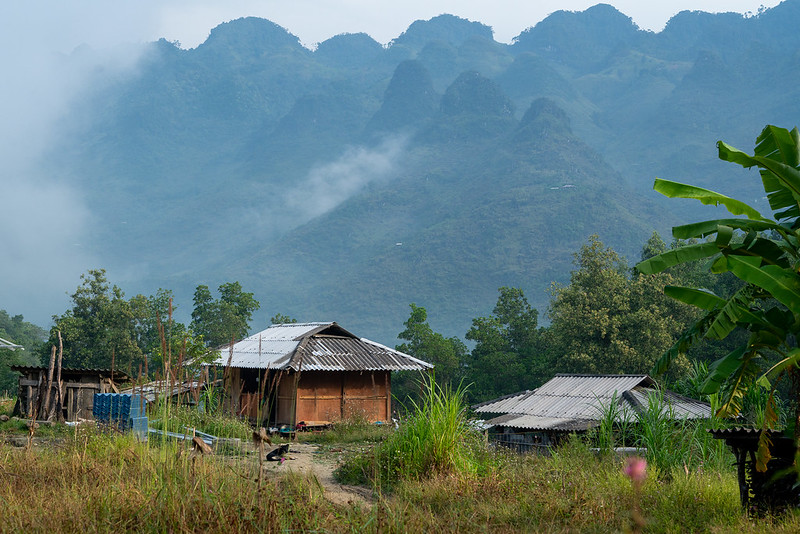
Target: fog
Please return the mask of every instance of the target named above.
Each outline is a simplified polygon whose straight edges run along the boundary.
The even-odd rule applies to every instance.
[[[68,171],[48,163],[49,148],[59,143],[67,124],[76,125],[81,119],[72,114],[72,104],[83,91],[96,68],[124,71],[135,67],[139,47],[114,45],[113,24],[99,24],[86,3],[48,3],[49,15],[42,17],[34,15],[36,2],[28,3],[4,3],[0,9],[0,49],[5,51],[0,59],[0,67],[4,73],[0,103],[0,190],[2,194],[0,213],[0,307],[13,315],[21,314],[29,321],[47,327],[51,316],[66,309],[67,293],[77,287],[80,273],[98,265],[83,237],[92,220],[81,192],[68,184]],[[72,54],[63,50],[70,43],[77,44],[82,35],[109,47]]]
[[[81,191],[73,186],[69,171],[49,161],[50,149],[69,133],[64,126],[80,124],[83,118],[75,112],[74,104],[86,89],[97,69],[121,73],[134,72],[142,45],[162,37],[191,48],[201,43],[216,25],[243,16],[260,16],[279,23],[309,46],[344,32],[366,32],[383,44],[398,36],[415,20],[450,13],[493,26],[497,40],[507,42],[554,10],[553,3],[500,0],[492,2],[442,0],[399,2],[367,2],[363,0],[298,0],[294,2],[235,0],[229,2],[177,0],[123,0],[112,2],[104,0],[1,2],[0,11],[0,66],[4,75],[0,103],[0,206],[0,308],[46,327],[52,315],[63,313],[83,271],[104,266],[97,254],[103,243],[86,243],[86,230],[96,223]],[[313,170],[295,196],[288,199],[308,218],[331,209],[364,186],[369,179],[389,177],[402,151],[402,142],[396,141],[373,151],[354,149],[340,159]],[[762,2],[743,0],[712,0],[641,2],[621,0],[612,4],[644,28],[659,30],[675,12],[682,10],[757,12]],[[571,0],[558,4],[559,9],[582,10],[598,2]],[[777,1],[762,3],[767,7],[777,5]]]
[[[396,173],[398,164],[407,140],[402,137],[391,137],[375,148],[353,147],[336,160],[313,168],[305,179],[286,196],[285,203],[292,212],[298,215],[297,222],[302,223],[328,212],[361,190],[369,183],[389,179]]]

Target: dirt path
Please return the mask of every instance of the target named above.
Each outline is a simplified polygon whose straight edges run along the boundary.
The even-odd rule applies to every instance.
[[[306,443],[292,443],[286,461],[276,467],[276,471],[289,470],[299,473],[312,474],[316,477],[324,490],[324,497],[335,504],[344,505],[356,504],[362,506],[370,506],[374,503],[372,493],[368,488],[338,484],[333,476],[333,472],[337,467],[335,458],[330,455],[322,454],[318,445]]]

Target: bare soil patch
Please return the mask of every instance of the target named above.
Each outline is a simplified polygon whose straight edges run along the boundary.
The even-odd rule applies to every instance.
[[[375,501],[371,490],[364,487],[339,484],[332,475],[338,464],[338,458],[335,454],[327,453],[318,444],[304,443],[291,443],[289,451],[284,462],[273,462],[265,463],[265,470],[271,469],[269,464],[274,464],[273,470],[277,473],[286,470],[304,474],[310,474],[316,477],[323,489],[325,498],[334,504],[345,505],[371,506]]]

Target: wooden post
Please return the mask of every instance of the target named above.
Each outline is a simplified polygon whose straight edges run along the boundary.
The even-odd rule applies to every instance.
[[[343,419],[345,418],[346,406],[346,401],[345,397],[346,393],[346,376],[347,372],[345,371],[341,373],[341,389],[340,412],[340,418]]]
[[[52,383],[53,379],[53,373],[55,364],[56,352],[56,347],[52,345],[51,356],[48,369],[48,377],[43,406],[44,404],[44,419],[51,420],[53,415],[53,411],[50,404]]]
[[[291,424],[294,430],[296,428],[297,422],[297,404],[299,397],[299,392],[298,390],[300,378],[300,370],[295,375],[293,390],[291,408]]]
[[[379,413],[376,407],[376,401],[378,400],[377,389],[375,378],[375,372],[371,370],[370,375],[372,387],[372,400],[370,408],[375,415],[376,421]]]
[[[391,409],[391,392],[390,375],[390,371],[384,371],[385,375],[385,383],[386,405],[386,422],[388,425],[391,421],[392,416]]]
[[[61,378],[63,355],[63,342],[61,332],[58,330],[58,336],[59,344],[57,364],[57,376],[56,380],[57,384],[57,391],[56,416],[56,421],[63,421],[63,389],[62,391],[63,384]]]
[[[72,421],[76,420],[75,405],[75,387],[67,387],[67,420]]]
[[[38,419],[41,408],[42,397],[44,393],[43,389],[44,383],[44,376],[43,371],[40,370],[38,374],[38,380],[36,397],[32,414],[32,419]]]
[[[34,405],[33,392],[33,388],[29,385],[27,388],[27,395],[26,414],[25,412],[26,417],[32,417],[33,413],[32,411]]]

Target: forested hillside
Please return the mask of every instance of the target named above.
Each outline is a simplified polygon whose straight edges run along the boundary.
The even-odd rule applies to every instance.
[[[92,229],[84,244],[101,263],[121,286],[154,293],[160,286],[173,289],[180,301],[188,302],[195,287],[237,280],[254,292],[266,313],[253,317],[260,328],[277,309],[301,320],[336,320],[352,330],[391,345],[412,301],[426,308],[433,327],[449,335],[463,335],[473,317],[489,314],[500,286],[522,287],[534,307],[545,309],[550,282],[568,280],[573,253],[593,234],[624,255],[635,258],[648,236],[689,217],[695,206],[664,202],[650,191],[655,176],[694,183],[758,204],[758,189],[716,158],[715,143],[719,138],[746,149],[767,122],[790,127],[800,122],[798,100],[800,0],[789,0],[754,17],[686,11],[674,17],[660,34],[639,30],[627,16],[604,4],[579,12],[557,12],[519,35],[510,46],[494,41],[489,26],[447,15],[416,22],[386,47],[364,34],[338,35],[308,50],[290,31],[263,19],[246,18],[219,25],[196,49],[185,50],[164,40],[151,44],[135,71],[122,74],[98,71],[92,92],[76,104],[68,135],[50,151],[46,162],[61,181],[81,190],[92,213]],[[80,61],[81,49],[65,61]],[[652,214],[673,212],[671,220]]]

